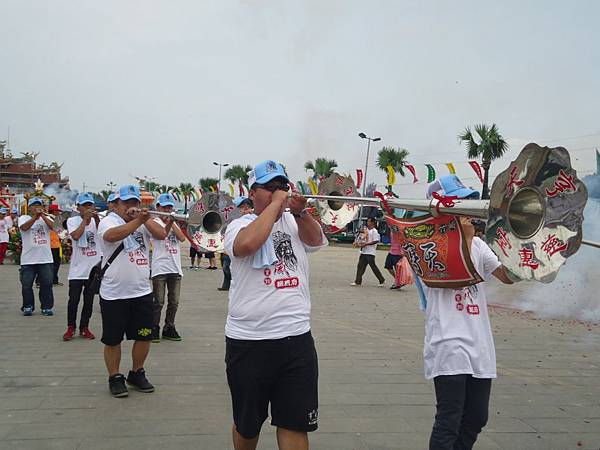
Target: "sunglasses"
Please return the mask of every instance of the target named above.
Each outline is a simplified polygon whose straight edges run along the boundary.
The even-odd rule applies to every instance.
[[[266,184],[268,185],[257,185],[257,188],[266,190],[269,192],[273,193],[278,190],[284,191],[287,192],[290,190],[290,186],[287,184],[270,184],[272,185]]]

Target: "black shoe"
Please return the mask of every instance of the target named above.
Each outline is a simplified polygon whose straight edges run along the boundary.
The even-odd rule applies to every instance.
[[[112,396],[117,398],[128,397],[128,390],[125,384],[125,376],[119,373],[113,376],[109,377],[109,389]]]
[[[182,339],[174,327],[170,327],[172,328],[164,328],[162,334],[162,339],[165,339],[175,341],[181,341]]]
[[[160,341],[160,328],[159,326],[155,326],[153,329],[152,334],[152,342],[155,343],[159,343]]]
[[[154,392],[154,386],[146,379],[144,367],[135,372],[131,371],[130,370],[127,379],[127,384],[131,386],[137,390],[141,392],[148,393]]]
[[[217,288],[218,291],[229,291],[229,288],[221,287]]]

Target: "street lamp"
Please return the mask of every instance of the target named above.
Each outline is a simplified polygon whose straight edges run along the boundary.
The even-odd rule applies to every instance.
[[[107,183],[106,184],[106,185],[112,193],[115,189],[117,187],[116,183],[115,183],[111,181]]]
[[[367,151],[365,166],[364,176],[363,183],[362,196],[365,197],[366,195],[367,177],[368,165],[370,149],[370,145],[371,141],[376,142],[382,140],[379,136],[374,138],[367,136],[365,133],[361,132],[357,134],[360,138],[368,140]],[[360,227],[360,225],[362,220],[363,206],[361,205],[359,212],[359,219],[358,223]]]
[[[219,180],[217,190],[219,193],[220,191],[221,175],[222,167],[227,167],[230,165],[227,163],[222,163],[214,162],[213,160],[213,165],[218,166],[219,166]]]

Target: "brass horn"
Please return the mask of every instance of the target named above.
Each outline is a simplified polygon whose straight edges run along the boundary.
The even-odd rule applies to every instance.
[[[599,248],[600,243],[582,239],[583,210],[587,201],[587,188],[577,177],[576,172],[571,166],[568,150],[561,147],[550,148],[531,143],[526,146],[508,168],[496,177],[492,186],[490,200],[476,200],[456,199],[451,202],[437,199],[405,199],[389,198],[384,202],[377,198],[358,197],[355,188],[351,195],[341,195],[331,186],[341,183],[339,174],[332,174],[319,189],[319,195],[306,195],[307,198],[315,200],[319,214],[334,217],[337,211],[341,211],[336,220],[335,229],[340,229],[356,218],[359,211],[355,206],[359,204],[426,212],[434,217],[443,214],[476,217],[486,221],[486,241],[512,275],[519,279],[552,282],[564,262],[577,251],[582,243]],[[523,252],[534,258],[535,264],[523,265]],[[329,224],[325,224],[324,229],[328,231]]]

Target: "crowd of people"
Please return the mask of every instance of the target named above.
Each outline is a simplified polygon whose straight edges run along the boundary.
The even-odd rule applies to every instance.
[[[224,237],[225,251],[221,257],[224,279],[220,290],[230,292],[225,331],[225,363],[232,404],[232,437],[235,450],[255,450],[263,424],[270,414],[280,449],[309,449],[308,433],[318,428],[318,357],[311,331],[308,254],[329,245],[320,225],[307,211],[305,197],[290,192],[289,180],[282,165],[270,160],[260,163],[249,173],[249,196],[236,198],[234,204],[244,215],[228,224]],[[149,382],[144,367],[152,343],[161,339],[182,340],[175,326],[182,277],[181,244],[187,237],[169,214],[176,204],[171,194],[161,194],[154,203],[157,210],[168,214],[156,218],[142,205],[138,186],[124,185],[109,198],[109,213],[102,219],[96,213],[93,196],[84,192],[77,197],[77,215],[68,219],[65,227],[73,248],[68,276],[69,284],[66,341],[73,339],[78,328],[81,337],[95,339],[89,327],[94,297],[98,292],[102,317],[102,340],[110,394],[115,397],[128,397],[128,387],[148,394],[156,388]],[[420,286],[425,302],[425,340],[424,355],[425,377],[434,382],[437,410],[430,440],[430,449],[471,449],[486,421],[492,380],[496,375],[495,353],[485,294],[485,282],[468,288],[448,289]],[[51,233],[54,228],[54,210],[45,211],[42,199],[35,197],[28,199],[28,214],[17,217],[0,209],[0,264],[6,248],[8,229],[17,225],[22,237],[21,269],[22,315],[31,316],[35,309],[33,283],[38,279],[42,315],[53,315],[53,284],[58,283]],[[485,279],[494,276],[505,283],[512,283],[495,254],[477,237],[471,220],[460,219],[474,266]],[[361,286],[366,266],[370,266],[381,286],[386,281],[375,262],[375,250],[380,238],[372,218],[355,243],[360,252],[354,286]],[[399,242],[394,240],[384,268],[394,277],[393,290],[413,281]],[[444,176],[439,183],[440,194],[473,199],[479,194]],[[128,376],[121,373],[122,339],[134,340]],[[467,315],[454,305],[460,295],[478,306],[478,315]],[[216,268],[215,255],[204,254],[209,260],[209,268]],[[193,249],[191,267],[196,268],[197,249]],[[78,325],[77,318],[81,296],[84,300]],[[167,306],[161,333],[161,318],[166,299]]]

